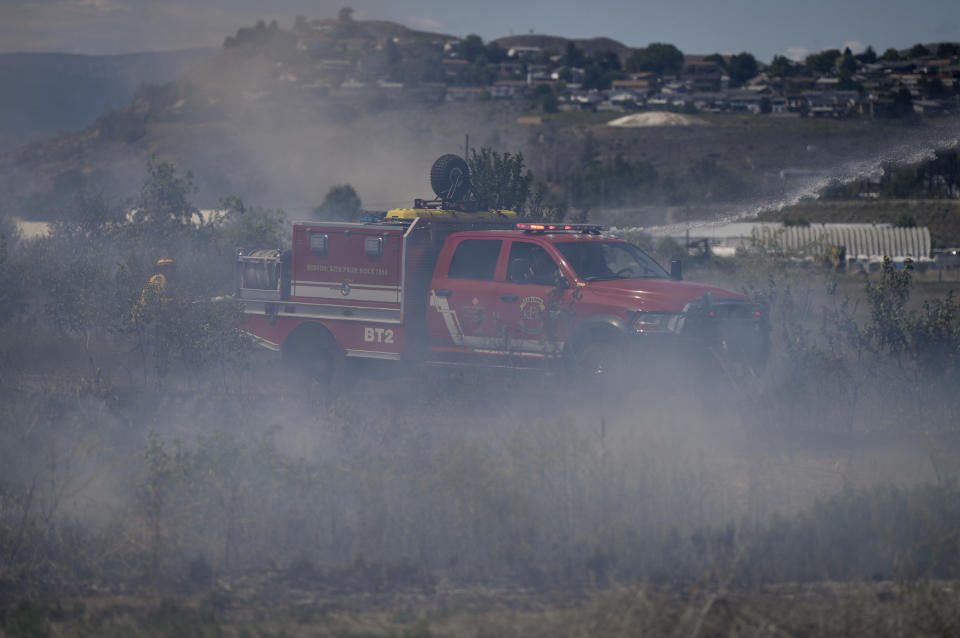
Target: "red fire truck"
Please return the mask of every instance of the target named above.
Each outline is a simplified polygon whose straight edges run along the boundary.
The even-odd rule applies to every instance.
[[[307,365],[317,378],[329,377],[345,358],[366,358],[444,364],[532,367],[558,362],[592,374],[605,373],[653,352],[713,351],[725,358],[756,362],[766,356],[770,323],[764,308],[740,294],[712,286],[682,281],[679,261],[668,272],[635,245],[607,234],[601,226],[522,220],[509,211],[467,212],[442,201],[437,206],[419,199],[413,209],[392,210],[380,220],[360,222],[305,222],[293,224],[292,249],[239,254],[237,265],[238,296],[245,308],[243,328],[261,344]]]

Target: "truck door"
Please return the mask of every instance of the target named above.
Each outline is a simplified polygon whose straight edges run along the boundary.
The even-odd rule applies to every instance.
[[[556,259],[545,246],[532,241],[518,240],[510,241],[505,281],[500,284],[498,297],[500,314],[513,351],[519,354],[561,354],[568,327],[561,312],[564,297],[570,293],[557,285],[561,271]]]
[[[428,321],[431,349],[436,352],[464,352],[502,349],[502,325],[496,314],[502,282],[496,282],[498,271],[502,273],[501,258],[502,239],[450,237],[451,246],[445,247],[444,254],[452,248],[452,255],[446,263],[445,255],[441,255],[429,294]]]

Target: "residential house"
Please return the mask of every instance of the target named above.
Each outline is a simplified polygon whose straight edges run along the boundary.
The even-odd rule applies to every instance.
[[[766,96],[747,90],[729,91],[727,98],[728,98],[729,110],[733,111],[746,112],[753,114],[758,114],[767,109],[769,105],[769,101]]]
[[[631,101],[641,103],[651,91],[651,84],[649,80],[616,80],[612,82],[610,101],[616,101],[622,102]],[[614,100],[614,96],[618,97]]]
[[[496,81],[490,89],[490,97],[494,99],[521,99],[526,96],[529,89],[527,82],[517,80]]]
[[[441,62],[445,77],[449,79],[457,79],[462,75],[470,71],[470,63],[463,59],[444,59]]]
[[[771,114],[780,115],[785,115],[790,114],[786,97],[772,97],[770,100],[770,110]]]
[[[540,55],[542,51],[541,47],[535,46],[516,46],[510,48],[507,52],[507,57],[523,60],[535,59]]]
[[[698,92],[690,95],[690,104],[699,111],[715,113],[726,112],[729,108],[728,96],[722,92]]]
[[[490,95],[490,90],[486,87],[446,87],[445,98],[447,102],[474,102],[489,99]]]
[[[409,86],[405,88],[406,93],[412,98],[418,101],[429,103],[437,103],[444,102],[446,98],[447,88],[445,84],[437,82],[435,83],[423,83],[413,86]]]
[[[803,97],[805,102],[807,115],[814,117],[842,117],[847,115],[859,105],[859,94],[855,91],[831,91],[829,92],[804,92]]]

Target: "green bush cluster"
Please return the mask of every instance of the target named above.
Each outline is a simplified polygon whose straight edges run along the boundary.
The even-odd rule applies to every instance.
[[[196,190],[191,174],[179,175],[173,165],[151,158],[141,190],[124,205],[109,203],[99,194],[81,190],[70,214],[54,222],[50,234],[30,240],[3,237],[0,241],[0,279],[5,284],[0,295],[0,319],[26,339],[43,340],[51,330],[83,352],[93,371],[106,365],[105,352],[127,350],[130,360],[139,360],[141,376],[161,380],[174,370],[195,370],[210,363],[241,355],[246,346],[234,326],[239,308],[230,301],[209,301],[233,290],[233,256],[236,248],[281,248],[287,239],[283,212],[249,206],[237,197],[224,198],[221,211],[204,220],[190,199]],[[144,291],[159,257],[172,257],[177,265],[168,291],[160,298]],[[13,345],[8,340],[0,349],[0,366],[15,366],[14,353],[3,348]]]
[[[769,307],[775,345],[763,381],[747,389],[745,420],[762,431],[809,432],[890,432],[945,435],[955,431],[951,391],[957,381],[957,364],[960,353],[960,307],[954,293],[913,304],[910,297],[915,288],[912,263],[898,268],[889,258],[884,260],[879,274],[860,283],[862,295],[850,294],[857,276],[827,271],[811,264],[799,265],[779,254],[776,245],[769,245],[738,259],[731,275],[746,285],[744,291]]]

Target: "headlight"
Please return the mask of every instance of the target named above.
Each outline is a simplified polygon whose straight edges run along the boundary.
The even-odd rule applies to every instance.
[[[675,333],[680,331],[683,321],[683,316],[678,313],[654,312],[638,312],[632,323],[634,330],[638,333]]]

